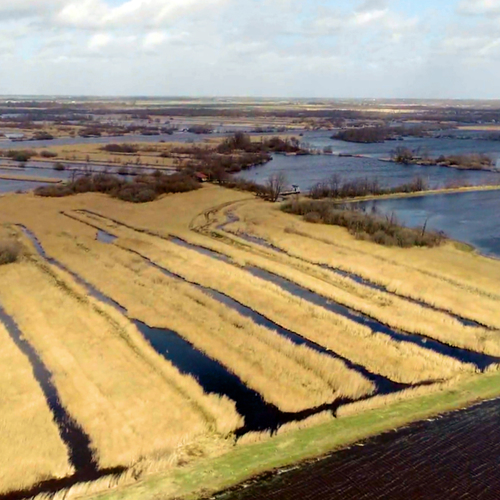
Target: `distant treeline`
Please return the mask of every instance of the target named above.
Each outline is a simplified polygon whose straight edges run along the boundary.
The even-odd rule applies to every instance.
[[[236,118],[269,117],[301,119],[311,118],[327,120],[333,122],[340,120],[381,120],[387,123],[393,120],[400,121],[402,117],[394,103],[394,110],[379,111],[371,109],[367,112],[360,104],[352,103],[352,109],[337,109],[335,102],[324,102],[321,108],[311,109],[296,108],[292,106],[279,108],[226,102],[200,105],[195,99],[190,103],[177,106],[173,105],[161,105],[133,107],[117,99],[105,104],[101,102],[96,103],[90,99],[79,104],[48,101],[3,102],[0,107],[0,114],[16,115],[8,118],[13,122],[48,121],[91,121],[94,116],[104,116],[110,114],[133,115],[138,118],[147,119],[152,116],[205,117],[209,118],[218,117]],[[472,101],[465,106],[435,105],[424,102],[405,107],[404,121],[434,122],[477,123],[500,123],[500,108],[479,106]]]

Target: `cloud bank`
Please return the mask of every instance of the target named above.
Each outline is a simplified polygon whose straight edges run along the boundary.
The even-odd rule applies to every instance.
[[[500,0],[443,0],[438,4],[425,0],[411,3],[407,0],[370,0],[347,2],[334,0],[154,0],[0,0],[0,94],[142,95],[215,95],[348,97],[499,98],[496,81],[500,75]]]

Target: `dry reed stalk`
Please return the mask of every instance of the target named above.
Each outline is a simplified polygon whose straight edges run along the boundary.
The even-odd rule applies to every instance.
[[[64,287],[60,276],[52,275],[49,269],[28,262],[5,268],[2,281],[10,286],[0,289],[0,300],[4,302],[7,312],[13,316],[52,372],[63,403],[89,435],[100,465],[104,467],[133,464],[140,458],[162,450],[175,448],[180,439],[206,434],[210,424],[197,405],[191,404],[190,397],[204,397],[200,390],[187,393],[179,390],[178,385],[188,390],[198,385],[193,381],[187,380],[165,361],[163,373],[141,355],[140,341],[136,343],[137,351],[123,336],[140,337],[129,325],[128,331],[122,331],[106,317],[105,309],[96,310],[85,297]],[[231,404],[220,401],[226,415],[231,415]],[[215,405],[211,399],[207,406]],[[142,349],[147,350],[150,346],[144,345]]]
[[[177,332],[211,357],[220,361],[251,387],[263,395],[266,400],[275,404],[285,411],[297,411],[330,402],[339,396],[358,397],[371,392],[374,386],[342,362],[320,354],[306,347],[300,347],[243,317],[191,286],[166,277],[146,264],[143,260],[113,246],[107,247],[92,241],[85,241],[86,247],[93,250],[82,252],[67,239],[59,245],[62,260],[108,295],[112,296],[128,309],[131,315],[156,326],[164,327]]]
[[[73,471],[68,461],[68,452],[60,437],[57,426],[38,383],[34,378],[31,364],[14,343],[2,323],[0,323],[0,367],[0,391],[1,395],[0,402],[0,494],[29,488],[41,481],[51,478],[60,478],[70,475]]]
[[[366,315],[396,329],[432,338],[455,347],[463,348],[495,356],[500,355],[500,331],[492,331],[486,328],[465,326],[456,319],[444,313],[427,308],[399,297],[358,284],[352,280],[329,271],[289,257],[280,256],[275,260],[250,255],[245,260],[249,265],[254,265],[292,281],[307,289]]]
[[[376,396],[368,400],[356,402],[342,406],[337,412],[337,418],[343,418],[383,407],[388,406],[394,403],[411,399],[421,396],[447,391],[456,386],[463,377],[457,377],[444,382],[416,388],[412,388],[393,394],[381,396]]]
[[[367,242],[357,241],[341,228],[320,226],[308,224],[293,216],[251,205],[253,210],[249,213],[250,206],[244,205],[238,212],[249,226],[248,230],[255,233],[296,256],[317,263],[322,263],[353,272],[384,286],[390,290],[412,298],[418,299],[495,327],[500,327],[498,284],[500,280],[500,265],[497,261],[461,251],[450,245],[434,249],[403,249],[387,248]]]
[[[303,301],[291,295],[274,285],[252,276],[245,271],[202,255],[195,251],[179,247],[175,244],[146,235],[138,234],[128,229],[120,228],[117,234],[123,235],[133,233],[135,238],[129,241],[122,238],[120,244],[134,246],[160,264],[172,271],[180,274],[189,279],[214,288],[249,306],[282,326],[298,333],[335,351],[344,356],[394,380],[409,383],[431,379],[448,378],[458,371],[471,371],[472,367],[413,345],[396,343],[387,336],[382,334],[373,335],[368,328],[357,325],[349,320]]]

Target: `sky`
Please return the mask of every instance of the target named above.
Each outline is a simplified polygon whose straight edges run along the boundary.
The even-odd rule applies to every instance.
[[[417,98],[500,99],[500,0],[105,0],[0,0],[0,94],[53,95],[206,96],[376,98]]]

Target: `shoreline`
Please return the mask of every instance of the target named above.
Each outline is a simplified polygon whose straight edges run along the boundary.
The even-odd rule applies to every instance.
[[[486,185],[468,186],[453,188],[445,188],[433,189],[408,193],[392,193],[377,195],[370,195],[350,198],[338,199],[322,198],[325,200],[337,201],[340,203],[349,203],[363,201],[371,201],[388,199],[411,198],[417,198],[417,197],[447,194],[455,194],[471,192],[494,191],[500,190],[500,184],[496,185]]]
[[[465,167],[458,165],[450,165],[439,163],[425,163],[422,161],[417,160],[415,161],[410,161],[408,164],[404,163],[398,162],[389,158],[378,158],[379,161],[387,163],[391,163],[403,166],[417,165],[423,167],[436,167],[449,168],[457,170],[466,171],[482,171],[486,172],[499,173],[500,175],[500,169],[495,167],[485,168],[477,168]]]
[[[331,422],[310,428],[289,432],[256,444],[242,445],[217,458],[205,459],[183,468],[153,475],[133,485],[86,496],[89,500],[144,500],[160,495],[166,499],[191,500],[224,496],[293,467],[297,468],[310,462],[324,459],[341,450],[374,437],[401,429],[419,421],[468,408],[500,397],[500,373],[492,372],[462,379],[445,390],[400,401],[349,416],[338,418]]]
[[[29,176],[11,175],[6,175],[0,174],[0,180],[6,180],[23,182],[41,182],[51,184],[55,184],[62,183],[64,180],[54,178],[36,177]]]

